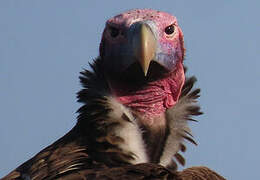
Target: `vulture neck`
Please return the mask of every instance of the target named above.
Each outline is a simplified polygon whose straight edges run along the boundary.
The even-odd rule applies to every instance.
[[[144,83],[140,88],[132,87],[122,87],[115,89],[112,83],[112,92],[121,103],[127,107],[129,107],[135,113],[148,121],[147,123],[150,124],[153,119],[157,119],[163,116],[165,111],[170,108],[174,106],[177,102],[179,98],[181,91],[183,85],[185,80],[184,70],[181,62],[177,64],[176,69],[165,77],[161,79],[155,81]]]

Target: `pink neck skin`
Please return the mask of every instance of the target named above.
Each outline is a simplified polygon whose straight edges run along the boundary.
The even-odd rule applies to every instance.
[[[177,102],[179,98],[181,91],[183,85],[185,80],[184,71],[182,64],[182,62],[177,64],[176,70],[167,77],[163,79],[154,82],[148,83],[148,85],[142,89],[131,93],[126,94],[123,92],[115,92],[116,96],[121,103],[135,111],[138,115],[142,115],[143,119],[151,120],[159,116],[164,116],[164,112],[169,108],[173,107]]]

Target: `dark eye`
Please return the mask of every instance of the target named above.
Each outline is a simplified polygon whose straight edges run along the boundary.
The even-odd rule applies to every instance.
[[[165,28],[165,32],[168,36],[169,35],[173,34],[175,29],[174,26],[175,25],[171,25]]]
[[[115,38],[116,37],[119,35],[119,29],[114,27],[110,27],[110,33],[111,37]]]

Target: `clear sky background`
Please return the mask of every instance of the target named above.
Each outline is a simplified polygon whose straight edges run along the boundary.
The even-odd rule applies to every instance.
[[[188,150],[185,154],[187,161],[186,167],[202,165],[208,166],[229,179],[239,180],[250,179],[259,179],[260,147],[259,139],[260,85],[260,0],[199,0],[193,1],[181,0],[163,0],[159,1],[137,0],[124,1],[120,0],[96,1],[78,0],[0,0],[0,177],[6,174],[69,131],[76,124],[76,110],[81,106],[76,101],[76,93],[80,88],[78,77],[81,70],[88,67],[88,62],[97,56],[99,43],[105,22],[108,18],[128,9],[137,8],[151,8],[169,12],[177,17],[184,33],[187,52],[185,63],[189,69],[189,74],[197,76],[198,80],[197,86],[202,89],[200,103],[205,114],[198,118],[199,123],[190,123],[199,146],[188,145]]]

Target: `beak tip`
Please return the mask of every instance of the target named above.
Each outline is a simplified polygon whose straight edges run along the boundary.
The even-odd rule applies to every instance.
[[[146,78],[148,71],[148,70],[144,71],[144,75]]]
[[[143,63],[145,62],[143,61],[139,61],[140,64],[143,72],[145,77],[146,75],[147,77],[148,69],[149,71],[150,61],[145,61],[147,63]]]

